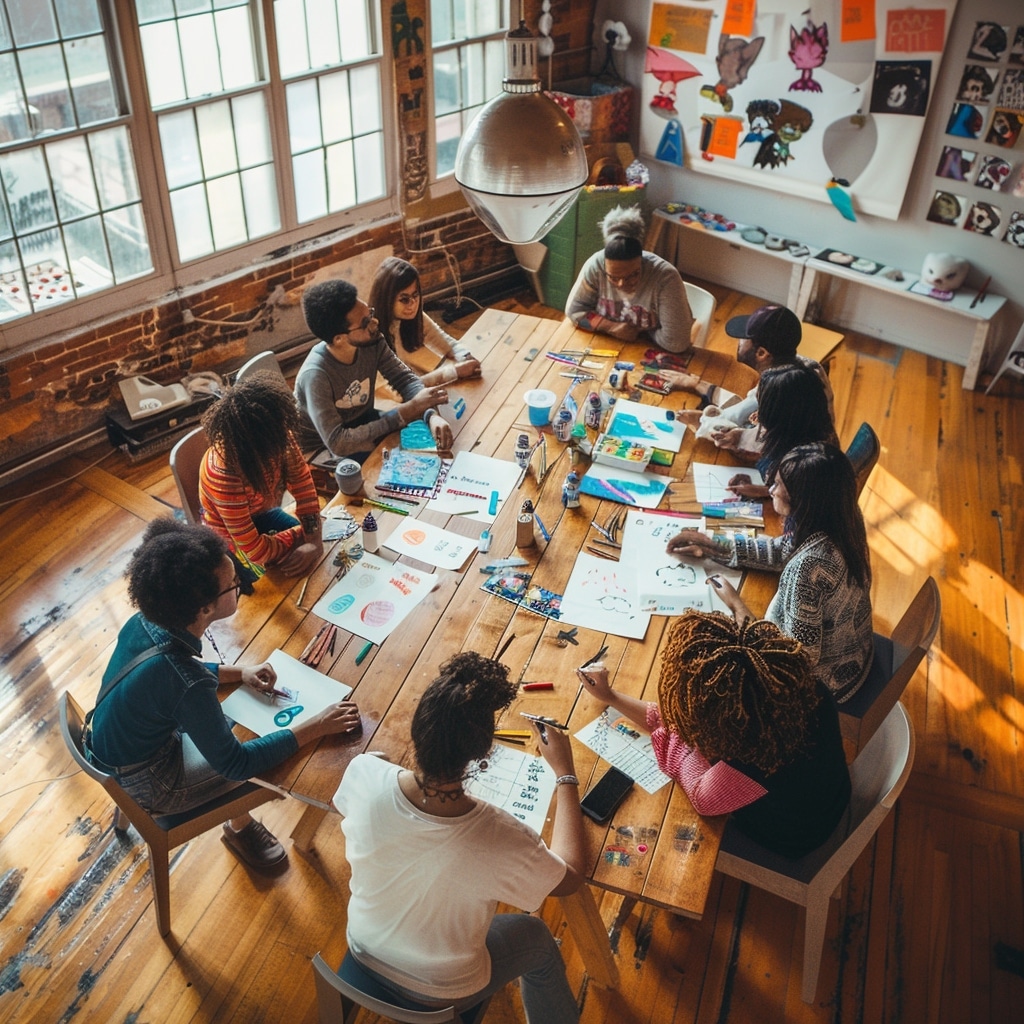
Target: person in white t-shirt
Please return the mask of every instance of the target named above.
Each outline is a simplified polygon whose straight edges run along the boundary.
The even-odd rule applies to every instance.
[[[418,703],[410,729],[417,763],[415,772],[370,755],[358,755],[349,765],[333,800],[341,815],[351,873],[347,926],[348,950],[358,963],[396,996],[428,1008],[454,1004],[459,1011],[469,1008],[517,977],[528,1024],[575,1024],[578,1010],[557,945],[543,920],[528,914],[494,914],[498,901],[533,912],[549,894],[565,896],[581,886],[587,864],[586,843],[570,741],[565,732],[533,726],[542,754],[558,778],[552,847],[510,814],[466,793],[464,783],[492,748],[496,713],[510,704],[518,692],[504,665],[472,652],[459,653],[445,663]]]

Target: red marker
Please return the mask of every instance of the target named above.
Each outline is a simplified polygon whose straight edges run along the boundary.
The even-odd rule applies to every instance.
[[[554,686],[553,682],[529,682],[521,684],[524,691],[549,690],[553,690]]]

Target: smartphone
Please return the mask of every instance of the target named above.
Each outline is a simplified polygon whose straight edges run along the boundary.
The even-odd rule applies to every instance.
[[[607,822],[634,784],[634,780],[613,765],[583,797],[580,804],[582,812],[599,824]]]

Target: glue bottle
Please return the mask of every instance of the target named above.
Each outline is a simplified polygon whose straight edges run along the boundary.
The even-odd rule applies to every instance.
[[[574,419],[570,410],[563,407],[559,410],[557,418],[554,425],[554,432],[556,437],[559,441],[566,442],[570,440]]]
[[[530,459],[532,452],[529,436],[525,433],[520,433],[517,438],[514,450],[515,461],[520,468],[524,470],[529,467]]]
[[[364,517],[362,524],[362,542],[364,551],[368,553],[375,553],[379,550],[378,527],[372,512],[368,511]]]
[[[588,396],[584,419],[586,427],[596,430],[600,428],[601,417],[602,413],[602,403],[600,395],[596,392],[591,392]]]

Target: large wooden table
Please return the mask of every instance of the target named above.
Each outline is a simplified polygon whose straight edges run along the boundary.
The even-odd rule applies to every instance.
[[[336,654],[320,663],[320,670],[352,686],[363,718],[363,733],[353,741],[333,736],[307,748],[259,780],[308,804],[292,836],[297,846],[308,850],[349,760],[361,751],[381,751],[394,762],[411,765],[410,721],[418,699],[444,660],[464,648],[492,655],[512,638],[502,657],[514,679],[554,681],[553,690],[522,693],[499,724],[522,728],[521,709],[553,716],[576,732],[600,713],[601,706],[580,691],[574,669],[607,642],[606,662],[617,689],[655,701],[660,651],[668,620],[653,616],[644,641],[636,641],[579,628],[577,647],[556,642],[559,624],[485,594],[479,568],[491,560],[518,553],[529,559],[536,583],[562,594],[583,543],[598,536],[589,523],[603,520],[618,506],[584,495],[579,510],[563,510],[560,491],[571,457],[553,437],[548,440],[550,473],[540,485],[530,472],[493,523],[490,552],[473,558],[462,572],[441,571],[438,587],[381,646],[356,667],[355,658],[365,641],[339,630]],[[702,916],[725,820],[699,817],[681,788],[670,784],[651,796],[636,786],[607,827],[588,822],[592,858],[589,879],[594,884],[695,918]],[[488,309],[462,340],[483,363],[483,378],[458,387],[467,409],[457,421],[450,415],[456,435],[455,448],[510,459],[517,434],[528,428],[523,393],[544,385],[561,397],[572,382],[561,375],[569,367],[545,358],[545,352],[592,347],[620,350],[621,358],[638,362],[645,348],[578,331],[567,323]],[[276,646],[297,657],[322,623],[309,610],[336,579],[331,549],[309,580],[302,609],[295,604],[302,583],[268,573],[232,619],[216,624],[217,641],[226,654],[251,662],[265,659]],[[561,901],[591,977],[606,986],[616,985],[618,971],[592,894],[587,887]],[[689,369],[740,394],[750,386],[749,370],[723,354],[698,349]],[[524,551],[515,549],[515,515],[529,496],[552,538]],[[698,461],[719,461],[719,453],[709,441],[695,441],[690,431],[670,473],[682,479],[696,448]],[[461,517],[440,516],[421,507],[413,513],[463,535],[477,537],[482,527]],[[607,767],[578,742],[573,748],[583,789]],[[746,579],[743,594],[756,612],[764,609],[775,580]],[[697,405],[695,396],[676,393],[664,399],[646,392],[643,399],[677,408]],[[369,495],[380,464],[378,450],[363,467]],[[381,512],[381,537],[392,529],[399,517]],[[581,402],[592,385],[580,384],[574,392]],[[594,358],[610,372],[614,360]],[[672,505],[686,501],[684,486]]]

